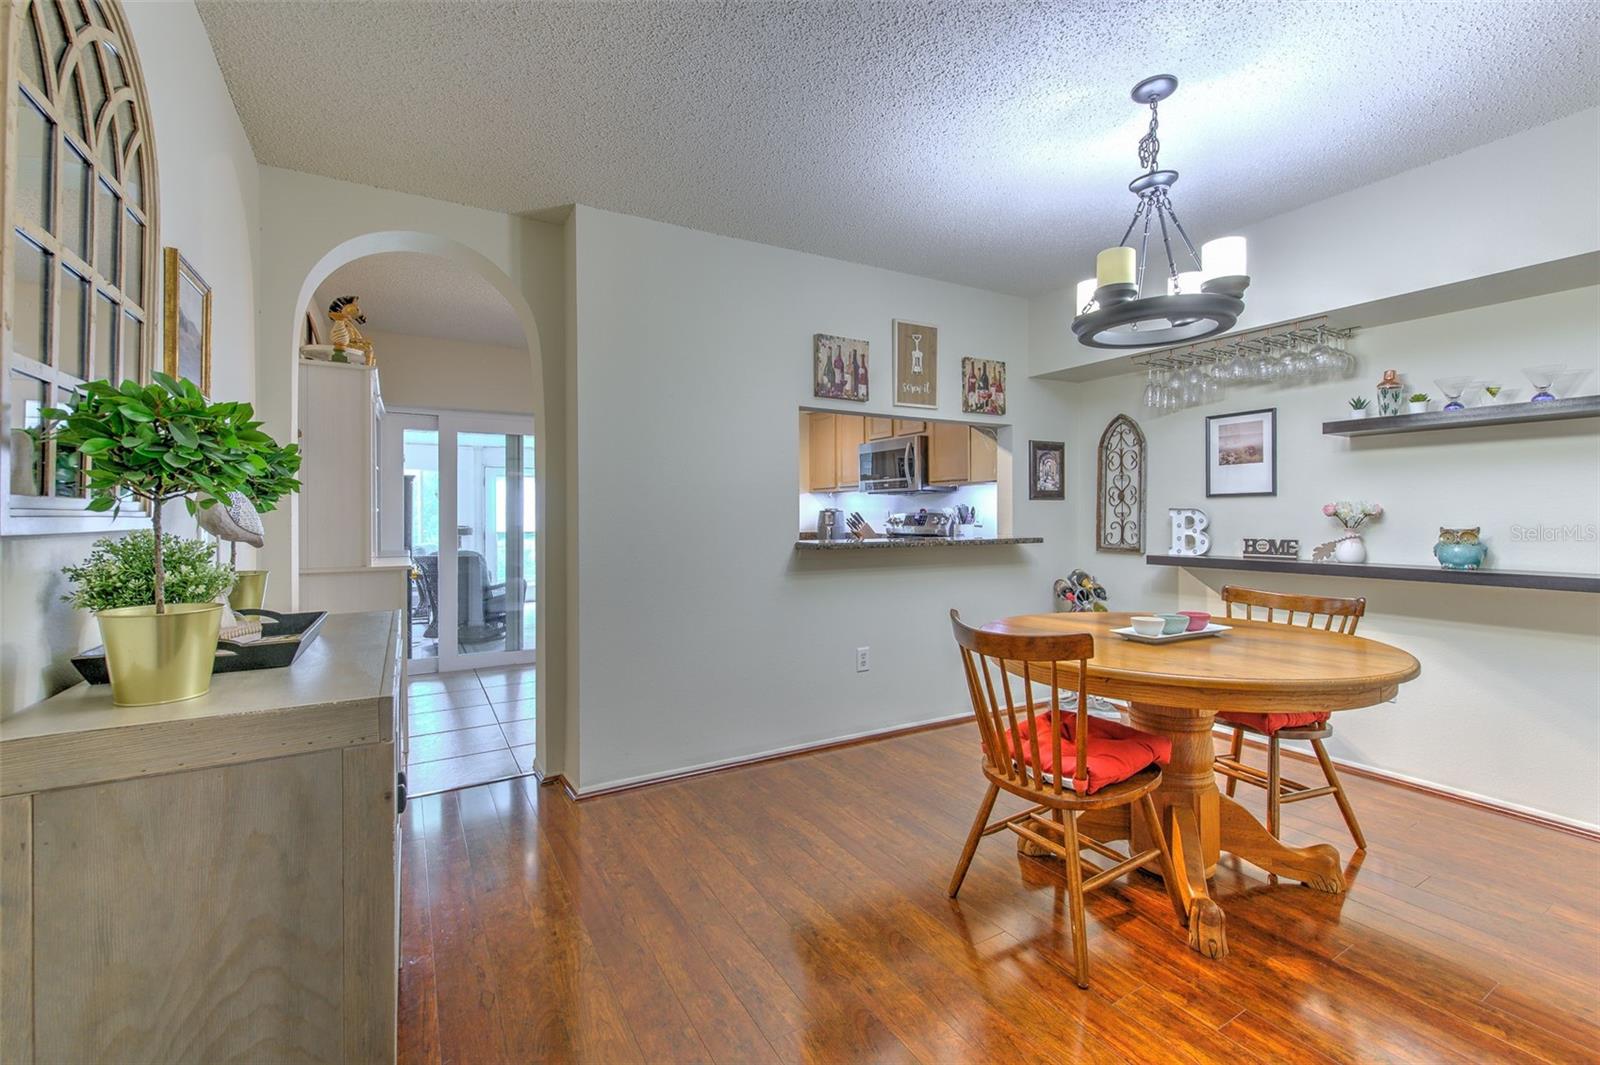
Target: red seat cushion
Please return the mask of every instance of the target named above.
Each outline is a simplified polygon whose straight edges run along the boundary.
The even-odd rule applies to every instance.
[[[1277,713],[1262,714],[1221,712],[1216,716],[1224,722],[1248,726],[1259,732],[1270,736],[1284,728],[1313,727],[1323,725],[1329,720],[1330,714],[1326,712]]]
[[[1171,754],[1171,741],[1164,737],[1143,732],[1118,722],[1090,716],[1087,764],[1088,779],[1086,788],[1081,782],[1073,781],[1076,790],[1082,793],[1094,793],[1109,785],[1125,780],[1154,764],[1167,765]],[[1019,723],[1019,730],[1029,730],[1036,739],[1043,771],[1054,774],[1055,770],[1049,727],[1049,713],[1044,713],[1034,718],[1031,723]],[[1064,782],[1071,779],[1076,763],[1076,749],[1074,738],[1076,719],[1074,714],[1063,712],[1062,769]],[[1015,760],[1031,762],[1035,740],[1024,731],[1021,757],[1015,750],[1015,739],[1008,730],[1003,734],[1008,753]]]

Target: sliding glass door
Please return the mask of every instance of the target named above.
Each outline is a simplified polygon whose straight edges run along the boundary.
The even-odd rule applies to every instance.
[[[412,557],[410,656],[413,673],[534,663],[536,616],[534,448],[530,419],[442,412],[437,414],[403,414],[393,419],[403,457],[391,490],[384,493],[385,526],[403,530],[404,550]]]

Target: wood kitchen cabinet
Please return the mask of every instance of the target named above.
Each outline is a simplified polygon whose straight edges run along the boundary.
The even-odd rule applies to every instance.
[[[894,419],[883,417],[873,417],[869,416],[865,418],[866,430],[866,440],[875,440],[888,438],[894,435]]]
[[[836,484],[839,489],[853,489],[859,486],[859,449],[865,438],[865,418],[858,415],[835,415],[835,450]]]
[[[317,639],[291,668],[219,674],[207,695],[184,702],[137,708],[114,707],[107,686],[82,685],[0,718],[0,837],[0,1013],[0,1059],[8,1063],[286,1061],[376,1063],[395,1061],[399,911],[398,769],[405,730],[403,631],[398,611],[328,616]]]
[[[997,480],[997,439],[986,430],[962,424],[935,422],[930,433],[929,462],[929,479],[931,483],[948,484],[988,483]]]
[[[837,415],[812,412],[807,419],[809,466],[808,491],[832,491],[837,489],[837,470],[835,436]]]
[[[924,433],[928,431],[928,422],[919,420],[913,420],[893,419],[893,435],[897,436]]]
[[[997,481],[998,463],[997,437],[991,431],[975,427],[970,430],[969,448],[970,462],[969,481],[973,483],[989,483]]]
[[[863,416],[826,413],[811,413],[807,421],[808,439],[805,444],[809,459],[808,491],[854,490],[859,484],[859,447],[865,441],[866,420]]]

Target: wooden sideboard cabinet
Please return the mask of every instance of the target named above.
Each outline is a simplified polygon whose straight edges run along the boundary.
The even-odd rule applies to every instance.
[[[402,766],[405,729],[404,662],[398,611],[329,615],[316,642],[289,668],[217,675],[208,696],[144,709],[114,707],[107,688],[82,685],[0,719],[0,1058],[10,1065],[35,1062],[392,1062],[395,1057],[399,915],[398,771]]]

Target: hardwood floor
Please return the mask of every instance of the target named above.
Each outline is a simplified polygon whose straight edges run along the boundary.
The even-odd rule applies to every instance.
[[[1075,988],[1061,866],[1017,856],[1009,834],[984,841],[956,904],[943,892],[984,786],[970,723],[592,799],[579,805],[528,777],[417,799],[406,810],[400,1062],[874,1061],[1595,1062],[1600,1047],[1600,844],[1355,776],[1346,781],[1371,843],[1365,857],[1347,864],[1348,893],[1333,897],[1223,862],[1213,887],[1228,916],[1229,957],[1215,964],[1190,951],[1158,884],[1143,877],[1106,886],[1088,898],[1092,989]],[[1285,840],[1351,846],[1332,801],[1299,803],[1285,811]],[[1240,796],[1259,813],[1264,793]]]

